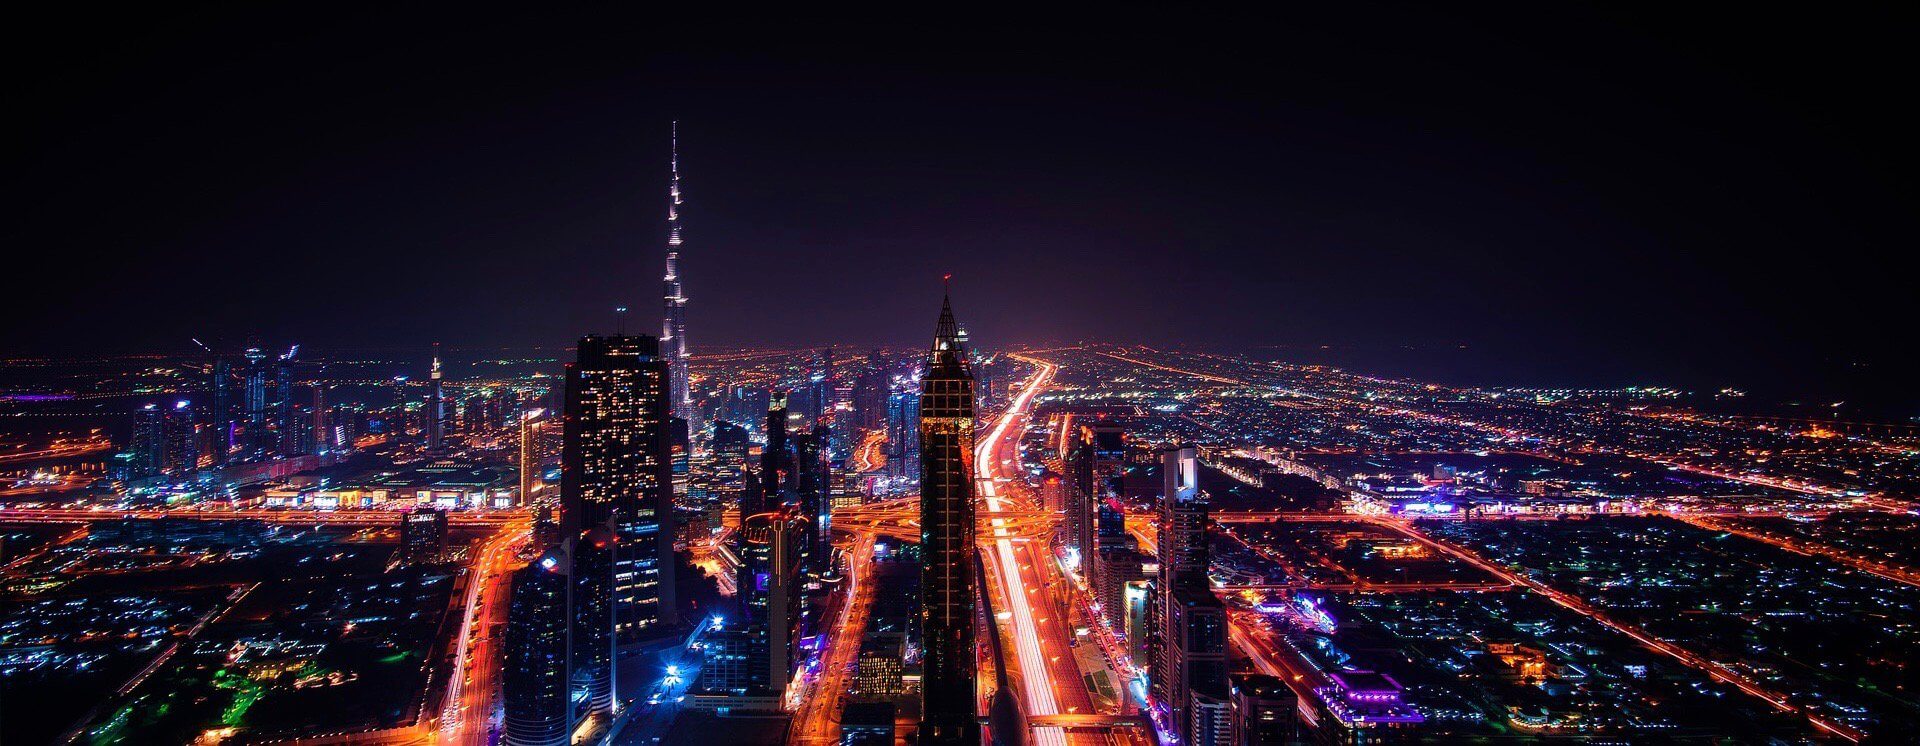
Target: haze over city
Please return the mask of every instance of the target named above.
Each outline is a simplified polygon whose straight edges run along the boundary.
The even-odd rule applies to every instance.
[[[1918,238],[1902,54],[1916,24],[1902,10],[1371,5],[989,12],[928,23],[840,9],[805,15],[647,8],[317,10],[266,6],[34,11],[11,54],[10,278],[0,329],[0,744],[110,744],[1194,746],[1461,742],[1899,744],[1920,724],[1920,424],[1908,277],[1892,259]]]

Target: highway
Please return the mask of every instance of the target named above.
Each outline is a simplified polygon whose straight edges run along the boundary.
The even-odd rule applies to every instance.
[[[809,681],[799,709],[795,716],[788,744],[828,746],[840,743],[840,714],[852,683],[852,669],[857,661],[872,604],[875,584],[871,580],[873,552],[877,534],[866,531],[855,532],[848,556],[846,591],[820,657],[822,664],[817,674]]]
[[[201,520],[254,520],[282,524],[354,526],[397,526],[404,515],[416,506],[409,504],[403,509],[391,508],[327,511],[299,509],[215,509],[202,506],[171,509],[146,509],[128,510],[101,508],[22,508],[0,509],[0,522],[37,523],[71,523],[132,518],[150,519],[168,517]],[[492,526],[511,527],[531,520],[527,510],[448,511],[450,526]]]
[[[448,688],[439,719],[439,743],[484,746],[493,727],[501,689],[500,673],[504,660],[497,631],[506,623],[511,586],[511,576],[519,564],[514,550],[529,538],[529,530],[502,530],[488,537],[479,545],[469,569],[467,592],[455,645],[455,669],[448,672]]]
[[[978,493],[987,509],[991,531],[987,538],[993,551],[983,552],[986,569],[995,576],[1008,597],[1002,613],[1011,624],[1016,656],[1013,666],[1023,689],[1024,713],[1030,716],[1060,714],[1057,691],[1047,660],[1063,645],[1043,647],[1032,597],[1040,587],[1030,584],[1032,559],[1025,560],[1029,570],[1022,570],[1023,563],[1014,547],[1012,531],[1004,526],[1004,520],[991,516],[1011,508],[1010,499],[1000,494],[1000,482],[1011,483],[1014,478],[1008,471],[1005,451],[1024,428],[1014,428],[1014,422],[1023,420],[1034,395],[1048,382],[1056,368],[1050,364],[1045,364],[1001,415],[987,435],[978,442],[975,453]],[[1066,746],[1065,731],[1058,727],[1034,728],[1032,742],[1040,746]]]
[[[986,508],[983,565],[1006,597],[998,609],[1003,622],[1010,623],[1015,655],[1009,666],[1019,682],[1025,716],[1044,720],[1032,730],[1031,744],[1043,745],[1137,743],[1140,737],[1135,727],[1115,729],[1116,724],[1136,721],[1097,714],[1076,660],[1070,612],[1070,581],[1062,576],[1050,555],[1045,528],[1029,496],[1018,494],[1025,489],[1020,473],[1019,444],[1035,395],[1047,386],[1058,367],[1053,363],[1027,358],[1040,368],[975,446],[978,493]]]

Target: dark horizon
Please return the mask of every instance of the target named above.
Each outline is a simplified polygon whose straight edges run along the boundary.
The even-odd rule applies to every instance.
[[[706,21],[675,16],[447,17],[417,10],[325,19],[254,7],[46,21],[20,59],[14,102],[28,131],[8,157],[15,277],[0,355],[190,351],[189,338],[294,340],[310,347],[567,346],[584,333],[614,329],[613,306],[631,307],[627,330],[657,333],[669,120],[681,120],[689,335],[695,353],[704,345],[921,345],[931,330],[941,273],[954,272],[955,312],[984,346],[1088,340],[1248,351],[1278,344],[1305,358],[1346,349],[1371,372],[1473,384],[1736,386],[1788,396],[1842,397],[1913,417],[1906,282],[1882,259],[1920,236],[1907,179],[1915,155],[1895,98],[1910,19],[1882,9],[1838,17],[1521,5],[1460,8],[1287,9],[1270,28],[1227,17],[1022,18],[1017,27],[884,28],[869,22]]]

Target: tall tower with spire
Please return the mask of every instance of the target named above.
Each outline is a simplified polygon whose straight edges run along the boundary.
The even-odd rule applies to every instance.
[[[437,451],[443,447],[445,418],[443,397],[442,368],[439,342],[434,342],[433,347],[433,355],[430,372],[430,386],[427,409],[429,449]]]
[[[669,367],[669,396],[672,415],[687,421],[690,427],[695,427],[688,377],[688,355],[686,338],[685,307],[687,301],[680,281],[679,254],[682,238],[679,209],[682,202],[678,169],[677,121],[673,121],[671,129],[668,234],[664,286],[664,300],[661,348]]]
[[[979,591],[975,571],[976,549],[974,467],[975,430],[973,384],[959,330],[949,302],[944,296],[920,396],[921,493],[923,632],[922,718],[918,733],[921,746],[973,746],[981,741],[975,704],[976,653],[974,624]]]

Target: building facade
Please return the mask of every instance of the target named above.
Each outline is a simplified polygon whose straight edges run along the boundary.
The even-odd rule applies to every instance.
[[[920,744],[978,744],[981,734],[975,711],[976,648],[974,625],[978,591],[975,574],[974,393],[958,328],[949,302],[944,299],[919,399],[920,513],[922,536],[923,645],[922,712],[919,733]]]

